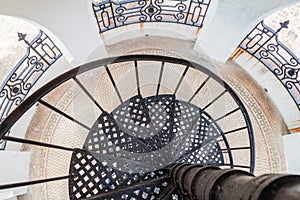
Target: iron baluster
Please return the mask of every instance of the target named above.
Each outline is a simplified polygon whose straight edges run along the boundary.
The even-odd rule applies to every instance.
[[[239,108],[237,108],[233,110],[228,113],[227,113],[224,115],[214,120],[217,121],[218,121],[236,112],[241,109]]]
[[[210,79],[209,75],[205,80],[196,91],[188,101],[189,104],[199,92],[204,86],[208,81]]]
[[[213,100],[205,106],[201,109],[204,110],[205,110],[209,107],[220,98],[228,91],[226,90],[224,91],[220,94]]]
[[[6,141],[8,141],[20,143],[35,145],[49,148],[53,148],[62,150],[69,151],[73,152],[74,150],[74,149],[67,147],[57,145],[36,141],[20,138],[9,136],[4,136],[2,139]]]
[[[279,29],[278,28],[276,32],[273,32],[272,30],[273,35],[262,44],[253,54],[255,55],[259,50],[267,44],[268,44],[268,42],[274,38],[275,37],[276,37],[279,32],[284,28],[288,28],[289,21],[285,21],[285,22],[279,24],[281,25]]]
[[[186,67],[183,73],[180,78],[179,82],[178,83],[173,94],[174,96],[176,94],[185,76],[189,68],[189,66],[186,66]]]
[[[156,96],[158,96],[161,84],[162,77],[164,69],[165,62],[162,62],[161,66],[160,75],[159,73],[159,78],[157,86]]]
[[[76,77],[73,77],[73,79],[85,93],[95,104],[104,114],[106,112],[102,107],[95,99],[90,93],[83,85]]]
[[[115,90],[121,103],[123,104],[123,101],[121,95],[115,82],[109,69],[107,65],[106,64],[105,68],[108,75]]]
[[[224,135],[236,132],[242,130],[249,128],[246,126],[244,127],[239,128],[232,130],[228,131],[223,133]]]
[[[92,130],[94,129],[92,129],[86,125],[79,121],[69,115],[58,109],[46,102],[41,99],[37,101],[46,107],[59,114],[63,116],[71,121],[76,123],[77,124],[90,131]]]
[[[68,175],[64,176],[52,178],[37,180],[24,182],[8,184],[6,185],[0,185],[0,190],[7,189],[9,189],[19,187],[29,186],[37,184],[45,183],[61,180],[67,179],[73,176],[71,175]]]

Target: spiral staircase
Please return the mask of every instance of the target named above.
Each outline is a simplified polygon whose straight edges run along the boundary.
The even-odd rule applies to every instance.
[[[78,26],[69,20],[70,32],[75,27],[79,30],[85,16],[91,20],[92,30],[82,30],[83,40],[77,41],[56,31],[66,19],[62,19],[52,30],[40,30],[35,38],[19,31],[18,40],[27,47],[25,55],[8,74],[1,87],[0,131],[3,153],[20,152],[11,163],[11,171],[24,167],[24,174],[11,175],[15,180],[0,181],[0,200],[15,196],[19,199],[152,199],[200,199],[198,195],[203,195],[203,199],[221,199],[229,196],[216,189],[218,184],[230,191],[229,185],[235,181],[248,180],[254,175],[286,172],[285,156],[281,136],[286,133],[295,131],[291,122],[299,116],[299,85],[298,77],[299,59],[284,45],[278,41],[278,34],[288,28],[289,21],[283,21],[276,32],[261,22],[241,41],[225,63],[219,58],[224,53],[211,54],[210,48],[217,48],[215,42],[211,41],[211,47],[207,43],[214,27],[213,22],[221,16],[213,12],[217,5],[221,6],[225,3],[207,0],[199,1],[134,1],[88,1],[89,16],[85,10],[72,4],[70,9],[79,9],[82,19],[78,20]],[[260,176],[254,181],[243,185],[244,199],[248,199],[252,189],[256,192],[260,199],[270,192],[269,185],[284,185],[280,188],[281,194],[293,194],[284,183],[299,184],[299,176]],[[273,81],[263,86],[264,76],[255,74],[254,65],[270,71],[264,73]],[[3,15],[18,11],[22,17],[27,13],[21,10],[13,11],[11,3],[3,3]],[[212,186],[203,189],[203,193],[197,192],[194,187],[200,188],[201,181]],[[63,12],[56,3],[46,1],[59,13]],[[95,35],[90,36],[96,28],[99,34],[95,45]],[[293,108],[289,114],[282,112],[287,108]],[[230,50],[230,44],[224,41],[223,45]],[[27,15],[30,20],[34,19],[35,14]],[[52,20],[45,18],[45,26]],[[37,0],[36,8],[43,7]],[[202,43],[204,35],[209,38]],[[278,93],[285,102],[277,98]],[[260,184],[265,186],[258,192]],[[266,10],[274,9],[265,5]]]

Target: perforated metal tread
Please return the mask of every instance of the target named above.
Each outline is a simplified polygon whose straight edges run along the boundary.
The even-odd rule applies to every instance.
[[[102,199],[155,199],[160,198],[159,195],[163,195],[165,199],[181,199],[180,194],[177,194],[170,185],[169,169],[167,167],[170,163],[179,162],[209,165],[222,165],[224,161],[221,149],[216,139],[221,136],[221,131],[208,114],[196,106],[192,104],[182,101],[176,99],[175,95],[160,95],[143,98],[138,95],[131,98],[118,107],[111,113],[102,113],[94,125],[86,140],[84,147],[87,151],[81,150],[77,150],[73,155],[70,171],[74,175],[70,180],[70,193],[71,199],[78,199],[96,196]]]
[[[72,163],[70,169],[72,176],[69,180],[70,199],[83,199],[101,194],[96,198],[100,199],[155,199],[158,195],[162,194],[165,189],[167,189],[171,182],[168,169],[163,169],[145,173],[134,173],[122,172],[114,169],[113,163],[109,164],[105,159],[101,161],[95,158],[93,155],[86,151],[78,149],[74,151],[72,158]],[[111,191],[116,191],[112,193]]]
[[[151,164],[162,167],[175,161],[202,164],[209,164],[220,165],[224,162],[221,149],[216,139],[221,136],[221,131],[208,114],[196,106],[192,104],[177,100],[174,95],[159,95],[143,99],[137,95],[115,109],[111,114],[106,113],[102,113],[93,127],[94,132],[90,132],[83,147],[93,154],[102,154]],[[124,170],[124,163],[119,162],[118,170]],[[132,114],[134,112],[139,114]]]

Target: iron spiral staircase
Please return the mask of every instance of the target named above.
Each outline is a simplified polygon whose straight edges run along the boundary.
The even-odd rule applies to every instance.
[[[261,134],[256,134],[257,127],[265,122],[254,122],[257,118],[265,116],[251,115],[256,108],[244,105],[239,92],[224,81],[221,74],[207,66],[179,58],[153,55],[129,55],[107,58],[82,65],[63,73],[30,94],[29,92],[51,65],[60,63],[58,59],[65,57],[48,35],[41,30],[32,41],[27,40],[26,34],[18,33],[19,41],[25,42],[27,49],[25,55],[13,69],[2,85],[0,93],[0,149],[4,150],[7,144],[19,144],[21,151],[30,152],[30,172],[28,181],[0,184],[0,200],[2,191],[28,186],[29,193],[17,198],[21,200],[34,199],[57,199],[154,200],[158,199],[175,200],[195,199],[200,200],[261,200],[300,199],[300,177],[295,175],[267,174],[255,177],[255,162],[263,148],[257,148]],[[201,39],[202,28],[212,20],[213,12],[219,12],[222,19],[226,16],[227,10],[238,8],[242,1],[237,4],[207,0],[176,1],[154,0],[103,1],[93,0],[89,2],[88,15],[83,8],[87,2],[79,1],[70,3],[62,9],[54,10],[65,3],[51,1],[43,2],[42,7],[47,7],[45,14],[41,20],[38,12],[31,12],[28,19],[39,22],[56,34],[65,48],[64,52],[71,53],[73,58],[81,57],[76,63],[85,63],[84,58],[93,60],[95,56],[127,54],[129,52],[143,52],[145,45],[147,50],[158,49],[166,54],[168,50],[190,57],[204,56],[195,49]],[[299,99],[298,68],[300,61],[292,52],[277,39],[280,31],[288,28],[289,21],[284,21],[276,31],[261,22],[249,33],[236,50],[231,61],[246,53],[267,67],[285,88],[299,109]],[[14,126],[27,117],[30,112],[33,116],[23,137],[16,137]],[[234,23],[223,23],[227,30],[236,30],[247,17],[241,15],[236,27]],[[173,46],[160,48],[156,46],[168,46],[168,41],[176,41],[176,49],[182,44],[191,52],[184,52],[185,48],[173,50]],[[13,10],[23,13],[26,3],[18,2],[19,6],[13,6]],[[41,190],[56,194],[50,197],[41,196]],[[102,44],[99,43],[98,33],[89,24],[98,28]],[[150,38],[144,45],[135,45],[146,38]],[[228,32],[223,35],[238,36],[237,32]],[[48,23],[46,11],[52,14]],[[212,32],[223,34],[221,29],[217,29]],[[272,157],[273,151],[262,155]],[[225,39],[233,44],[231,37]],[[52,22],[61,22],[55,27]],[[163,32],[156,35],[161,27]],[[229,50],[231,46],[221,47]],[[78,46],[82,47],[81,51],[77,51]],[[76,41],[67,40],[75,37]],[[65,25],[67,32],[62,31]],[[213,50],[217,50],[218,44]],[[148,45],[155,40],[154,44]]]
[[[253,178],[255,154],[254,137],[250,118],[242,102],[230,86],[219,77],[201,65],[181,59],[161,56],[147,55],[130,55],[100,60],[77,67],[59,76],[40,88],[17,107],[0,125],[1,132],[0,136],[2,140],[36,146],[70,153],[69,171],[67,175],[11,184],[1,185],[0,189],[6,189],[43,183],[54,182],[61,180],[68,180],[69,199],[149,199],[221,199],[228,194],[217,190],[218,186],[231,181],[231,186],[244,180],[244,188],[251,188],[256,191],[258,185],[264,182],[270,183],[276,180],[282,181],[282,177],[266,176],[249,183],[248,179]],[[81,127],[82,133],[81,147],[73,147],[38,141],[30,138],[19,138],[4,134],[34,105],[57,114],[61,118],[68,120],[75,126]],[[76,115],[59,108],[52,103],[48,96],[66,86],[75,93],[73,102],[77,101],[78,96],[82,95],[89,99],[91,104],[74,104],[73,111],[80,110]],[[93,125],[87,125],[84,121],[89,114],[88,107],[92,107],[96,114]],[[236,146],[238,139],[249,145]],[[299,177],[290,176],[288,180],[299,181]],[[103,95],[107,90],[111,92],[109,98]],[[237,188],[227,186],[227,191]],[[209,186],[200,187],[201,183]],[[216,193],[220,196],[210,196]]]
[[[217,76],[202,66],[184,60],[160,56],[142,55],[134,55],[115,58],[106,59],[78,67],[58,77],[38,90],[26,100],[1,123],[2,136],[3,140],[40,145],[72,152],[69,175],[63,178],[69,178],[69,191],[71,200],[91,197],[98,195],[105,199],[110,195],[117,199],[145,198],[150,199],[157,198],[163,195],[176,196],[181,196],[174,188],[169,177],[170,165],[174,163],[184,163],[219,166],[226,168],[238,168],[253,172],[254,168],[254,141],[250,119],[244,106],[232,89]],[[72,148],[40,143],[26,139],[22,139],[3,135],[26,111],[30,107],[37,104],[51,110],[81,126],[89,132],[81,148]],[[78,87],[78,91],[86,95],[94,104],[101,113],[92,126],[85,125],[80,118],[75,118],[62,110],[60,110],[46,100],[45,96],[68,81],[73,81]],[[100,70],[114,90],[116,108],[109,110],[101,104],[101,100],[91,88],[88,82],[95,70]],[[243,140],[247,140],[249,145],[245,146],[233,147],[233,135],[243,130]],[[197,77],[198,89],[190,88],[188,79],[189,75]],[[225,121],[236,120],[240,118],[244,122],[232,127],[218,121]],[[240,152],[249,159],[241,161],[235,152]],[[126,72],[121,79],[114,77],[119,76],[121,68],[126,68]],[[175,84],[169,86],[170,77]],[[156,77],[156,80],[149,80],[149,76]],[[130,97],[125,99],[124,94]],[[225,101],[231,104],[226,106]],[[214,105],[220,106],[216,109]]]

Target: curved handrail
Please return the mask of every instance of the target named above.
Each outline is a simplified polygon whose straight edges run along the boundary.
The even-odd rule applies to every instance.
[[[197,69],[206,74],[222,85],[235,101],[239,107],[244,117],[248,132],[250,145],[250,171],[254,172],[255,152],[254,139],[252,127],[250,119],[246,109],[237,95],[231,88],[231,87],[220,78],[209,70],[202,66],[193,62],[188,61],[183,59],[161,56],[155,55],[128,55],[126,56],[108,58],[96,61],[82,65],[71,70],[63,74],[52,80],[40,88],[21,103],[0,125],[0,138],[3,138],[5,134],[22,115],[31,107],[43,97],[55,88],[78,75],[98,67],[102,67],[111,64],[130,61],[155,61],[164,62],[183,65]],[[232,157],[231,160],[232,163]]]

